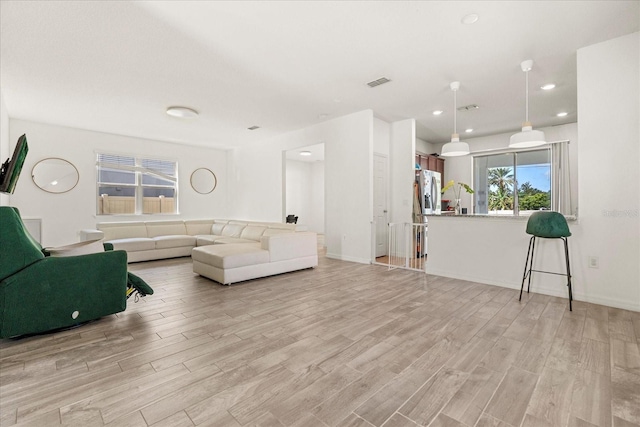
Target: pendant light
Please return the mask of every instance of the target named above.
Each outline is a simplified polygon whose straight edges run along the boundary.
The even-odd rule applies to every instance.
[[[521,63],[522,72],[525,72],[526,88],[525,94],[526,100],[526,120],[522,126],[522,131],[511,136],[509,146],[509,148],[522,148],[533,147],[545,144],[546,142],[544,132],[539,130],[533,130],[531,122],[529,122],[529,105],[528,72],[532,69],[533,61],[531,60],[526,60]]]
[[[460,87],[460,82],[452,82],[450,85],[451,90],[454,92],[454,133],[452,134],[451,141],[445,144],[442,148],[441,152],[441,156],[447,157],[451,157],[468,155],[470,152],[468,144],[459,140],[459,135],[457,132],[457,104],[456,93]]]

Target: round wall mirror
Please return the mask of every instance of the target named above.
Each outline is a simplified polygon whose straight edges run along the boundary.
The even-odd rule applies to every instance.
[[[192,188],[198,193],[203,194],[209,194],[216,188],[217,184],[217,179],[214,173],[210,170],[206,168],[197,168],[192,174],[190,179]]]
[[[46,158],[35,164],[32,170],[32,178],[35,185],[46,192],[55,193],[64,193],[73,189],[77,184],[79,180],[79,173],[76,167],[71,163],[66,160],[58,158]]]

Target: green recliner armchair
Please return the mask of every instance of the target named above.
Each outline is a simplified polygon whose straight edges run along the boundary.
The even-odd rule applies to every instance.
[[[16,207],[0,207],[0,338],[7,338],[21,335],[39,333],[72,326],[125,310],[127,297],[127,257],[125,251],[109,251],[85,255],[64,257],[46,257],[41,246],[27,232]]]

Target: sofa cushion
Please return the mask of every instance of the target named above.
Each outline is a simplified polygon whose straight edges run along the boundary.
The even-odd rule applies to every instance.
[[[256,226],[252,225],[247,225],[242,231],[240,238],[247,239],[255,241],[259,241],[267,227]]]
[[[169,235],[165,236],[159,236],[152,239],[155,241],[155,249],[162,249],[180,247],[190,246],[192,247],[196,245],[196,237],[187,235]]]
[[[155,250],[155,242],[153,239],[144,237],[138,237],[136,238],[128,238],[111,240],[107,242],[113,244],[114,250],[124,250],[129,252],[151,250]]]
[[[119,222],[117,223],[101,223],[96,227],[104,233],[104,239],[108,241],[120,239],[137,238],[144,238],[148,237],[147,232],[147,228],[144,222]]]
[[[223,229],[221,234],[224,236],[231,237],[239,238],[240,237],[242,232],[245,227],[244,225],[234,224],[227,224]]]
[[[216,235],[221,236],[224,228],[227,224],[226,222],[220,222],[216,221],[211,227],[211,235]]]
[[[48,247],[43,250],[53,257],[62,257],[83,255],[104,252],[105,250],[104,246],[101,240],[93,240],[89,241],[83,241],[65,246],[55,247]]]
[[[199,246],[212,245],[217,240],[226,238],[226,237],[219,235],[197,235],[196,238],[196,245]]]
[[[262,249],[269,250],[271,262],[287,260],[317,255],[317,237],[316,233],[310,232],[298,232],[285,234],[287,233],[261,238],[261,245]]]
[[[232,237],[220,236],[220,238],[215,240],[213,243],[217,245],[218,244],[236,244],[236,243],[240,244],[255,243],[260,243],[255,240],[239,238]]]
[[[188,234],[193,236],[210,234],[212,225],[214,224],[214,220],[185,220],[184,222]]]
[[[187,235],[186,227],[183,221],[157,221],[153,222],[145,222],[147,230],[147,237],[153,238],[154,237],[172,235]]]
[[[218,268],[227,269],[267,263],[269,262],[269,252],[260,248],[260,243],[253,244],[241,244],[213,245],[194,248],[192,251],[192,259]]]
[[[268,226],[271,229],[275,229],[292,230],[292,231],[296,229],[296,224],[286,223],[269,223]]]
[[[263,237],[268,236],[266,237],[281,234],[290,233],[294,233],[295,231],[291,229],[270,228],[269,228],[264,231],[263,236]]]

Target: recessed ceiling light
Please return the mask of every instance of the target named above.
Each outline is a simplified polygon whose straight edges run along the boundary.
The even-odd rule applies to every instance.
[[[191,108],[179,106],[174,106],[167,108],[166,113],[171,116],[175,117],[184,118],[193,118],[198,116],[199,114],[197,111]]]
[[[309,151],[301,151],[299,154],[299,155],[304,156],[310,156],[312,153]]]
[[[479,19],[479,15],[477,14],[468,14],[461,19],[461,22],[464,24],[472,24],[478,21]]]
[[[322,113],[324,114],[319,114],[318,117],[319,119],[323,119],[328,117],[328,114]]]
[[[542,91],[543,90],[550,90],[555,88],[556,86],[555,84],[551,83],[541,86]]]
[[[470,128],[469,128],[465,130],[466,133],[470,133],[473,132],[474,129]]]
[[[256,125],[252,126],[246,129],[251,130],[253,130],[251,131],[259,129],[260,127]]]
[[[559,114],[558,112],[556,116],[559,117],[564,117],[568,115],[568,113],[566,112],[560,112]]]
[[[442,114],[444,112],[441,110],[434,110],[432,114],[436,116],[438,116]]]

